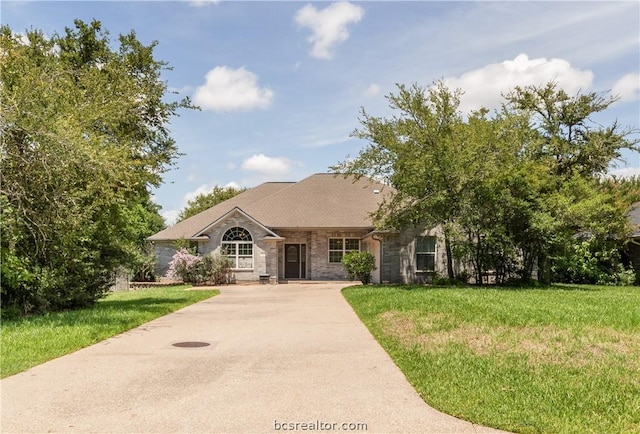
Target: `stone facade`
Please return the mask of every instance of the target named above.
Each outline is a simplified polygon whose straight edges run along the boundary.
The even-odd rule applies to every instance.
[[[333,263],[329,261],[329,238],[356,238],[360,239],[366,235],[366,231],[343,231],[317,230],[315,231],[279,231],[278,235],[285,238],[285,242],[279,242],[278,253],[280,267],[278,275],[279,279],[284,279],[284,248],[285,244],[293,243],[306,244],[307,263],[306,278],[310,280],[347,280],[346,273],[341,263]]]
[[[446,254],[443,243],[441,230],[438,228],[427,230],[420,228],[412,227],[399,232],[389,233],[379,236],[382,240],[381,251],[376,254],[380,257],[379,274],[380,282],[410,283],[424,283],[434,276],[416,272],[416,241],[419,236],[437,236],[436,246],[435,269],[435,274],[441,275],[446,274]]]
[[[172,259],[176,252],[176,249],[173,241],[155,241],[154,244],[154,248],[156,261],[155,266],[155,273],[158,278],[163,278],[168,270],[168,264]]]
[[[253,243],[253,267],[250,269],[234,269],[234,276],[236,281],[259,281],[260,275],[271,274],[275,275],[276,269],[270,269],[268,266],[274,267],[273,261],[268,261],[266,256],[274,254],[275,249],[274,243],[263,239],[270,234],[266,229],[252,220],[245,217],[241,213],[237,213],[221,221],[204,233],[205,235],[209,237],[209,241],[199,242],[199,253],[204,254],[212,253],[219,255],[223,236],[228,230],[237,227],[241,227],[247,230],[251,235]]]
[[[204,232],[209,241],[198,241],[198,254],[219,254],[223,236],[230,228],[239,227],[246,229],[251,235],[253,243],[253,267],[249,269],[235,269],[234,276],[236,281],[259,281],[261,276],[269,276],[281,281],[285,279],[285,245],[290,244],[305,245],[303,263],[304,270],[303,279],[312,280],[347,280],[346,273],[341,263],[329,262],[329,238],[360,238],[360,249],[373,252],[376,257],[377,270],[373,274],[373,283],[393,282],[398,283],[422,283],[433,277],[433,273],[428,274],[416,272],[416,239],[420,236],[437,236],[435,264],[436,274],[442,275],[446,274],[446,257],[440,229],[410,228],[401,232],[367,236],[369,230],[277,230],[271,231],[239,212],[228,216]],[[157,261],[156,271],[158,276],[164,276],[168,267],[168,263],[176,252],[172,242],[154,242]]]

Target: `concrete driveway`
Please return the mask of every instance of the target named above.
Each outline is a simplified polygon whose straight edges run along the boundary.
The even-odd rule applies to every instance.
[[[496,431],[464,422],[436,411],[426,405],[408,383],[403,375],[362,324],[339,292],[345,284],[306,283],[223,287],[221,295],[183,309],[120,335],[1,381],[2,433],[10,432],[207,433],[307,431],[333,432],[342,431],[440,433],[475,433]],[[173,345],[182,342],[205,342],[209,346],[180,348]]]

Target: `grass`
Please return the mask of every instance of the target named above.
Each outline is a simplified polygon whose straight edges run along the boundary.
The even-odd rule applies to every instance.
[[[33,316],[3,321],[0,331],[0,340],[2,355],[0,366],[2,378],[13,375],[45,362],[93,344],[191,304],[212,297],[220,292],[213,290],[186,291],[184,286],[176,286],[153,289],[112,293],[92,307],[78,310],[52,313],[42,316]]]
[[[369,286],[347,288],[342,292],[363,321],[428,404],[444,412],[472,422],[520,433],[640,433],[640,287],[555,286],[545,289],[447,288]]]

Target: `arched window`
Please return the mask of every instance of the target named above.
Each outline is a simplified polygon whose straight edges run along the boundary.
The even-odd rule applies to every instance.
[[[251,235],[248,230],[241,227],[233,227],[225,232],[222,238],[221,249],[221,253],[232,260],[232,268],[239,269],[253,269],[253,244]]]

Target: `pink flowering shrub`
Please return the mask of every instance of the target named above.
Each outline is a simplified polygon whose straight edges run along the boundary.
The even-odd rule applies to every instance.
[[[192,254],[185,248],[182,248],[176,252],[169,263],[169,268],[165,276],[172,279],[180,279],[186,283],[197,283],[198,277],[197,267],[202,258]]]
[[[207,282],[215,284],[224,284],[229,283],[232,273],[232,261],[225,256],[208,254],[203,256],[192,255],[186,248],[180,248],[174,255],[169,263],[169,268],[165,276],[172,279],[179,279],[186,283],[199,284]]]

